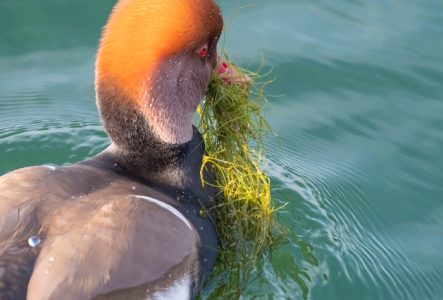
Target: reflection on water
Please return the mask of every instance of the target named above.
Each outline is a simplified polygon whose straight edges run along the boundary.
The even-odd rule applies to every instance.
[[[277,79],[269,92],[283,96],[272,100],[267,115],[277,137],[267,139],[267,168],[272,179],[273,193],[276,207],[288,203],[277,214],[277,221],[289,230],[288,240],[265,261],[264,275],[252,283],[247,293],[261,299],[271,295],[275,298],[346,299],[443,299],[443,291],[443,161],[443,3],[438,0],[411,1],[325,1],[259,0],[257,5],[240,10],[229,27],[225,45],[232,58],[246,65],[253,64],[262,53]],[[16,1],[0,2],[0,174],[26,165],[73,162],[97,153],[108,144],[95,108],[93,85],[94,52],[100,29],[114,1]],[[226,17],[250,2],[221,0],[220,4]]]

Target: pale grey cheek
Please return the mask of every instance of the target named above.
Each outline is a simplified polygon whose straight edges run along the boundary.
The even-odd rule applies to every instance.
[[[199,80],[201,85],[200,88],[201,97],[203,97],[210,82],[211,77],[213,70],[212,64],[210,60],[208,60],[202,68],[201,79]]]
[[[146,101],[163,101],[162,106],[166,106],[182,110],[195,110],[205,93],[210,80],[213,69],[213,62],[209,59],[202,61],[197,57],[182,54],[175,57],[172,57],[163,63],[155,73],[152,78],[154,83],[151,88],[151,97]],[[156,106],[156,103],[149,103],[149,105]]]

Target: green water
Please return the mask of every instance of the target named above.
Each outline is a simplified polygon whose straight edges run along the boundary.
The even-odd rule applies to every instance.
[[[240,10],[228,30],[226,47],[232,58],[246,66],[254,66],[262,53],[277,79],[270,89],[270,93],[281,96],[273,99],[267,109],[267,116],[277,136],[268,140],[267,168],[272,178],[274,200],[276,204],[289,203],[278,215],[278,221],[291,230],[290,241],[279,248],[266,265],[264,277],[252,284],[246,298],[295,299],[305,296],[311,299],[443,299],[443,4],[441,0],[303,1],[290,0],[268,1],[225,1],[219,1],[227,21],[238,7],[253,3],[258,5]],[[100,124],[94,101],[93,80],[94,55],[99,34],[114,1],[58,0],[0,0],[0,174],[28,165],[73,162],[95,154],[109,143]]]

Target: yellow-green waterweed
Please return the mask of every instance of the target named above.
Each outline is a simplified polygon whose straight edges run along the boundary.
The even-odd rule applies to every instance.
[[[255,72],[248,71],[229,62],[230,67],[235,69],[238,76],[249,76],[250,84],[226,83],[216,71],[212,76],[204,103],[198,110],[200,121],[198,126],[205,142],[206,154],[203,159],[201,174],[203,184],[213,184],[219,192],[216,206],[211,213],[216,219],[220,243],[218,259],[211,281],[215,286],[209,293],[209,297],[230,299],[240,297],[250,280],[250,276],[274,242],[272,216],[274,209],[271,203],[270,179],[261,169],[264,155],[263,138],[271,130],[261,111],[267,102],[264,92],[269,81],[264,80],[265,76],[259,74],[262,68]],[[205,183],[203,179],[204,169],[210,167],[215,177],[215,183]],[[225,54],[225,59],[229,60]]]

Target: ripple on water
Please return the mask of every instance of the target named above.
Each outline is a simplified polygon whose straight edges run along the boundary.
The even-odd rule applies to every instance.
[[[32,161],[32,165],[51,164],[59,164],[72,163],[94,155],[101,151],[109,145],[109,140],[100,125],[83,124],[76,122],[67,127],[67,123],[58,128],[47,124],[39,124],[41,127],[31,129],[27,128],[18,129],[11,135],[6,135],[0,138],[0,151],[7,154],[0,157],[0,174],[22,167],[28,166]]]
[[[267,168],[273,179],[273,183],[278,186],[282,185],[288,188],[283,197],[290,205],[299,206],[300,212],[288,215],[301,215],[301,219],[293,220],[285,219],[285,224],[302,235],[314,247],[313,252],[320,262],[327,263],[323,272],[318,272],[319,267],[312,265],[306,269],[311,276],[309,281],[322,282],[321,273],[337,277],[341,272],[350,284],[360,286],[374,297],[383,297],[409,299],[431,299],[441,292],[442,272],[435,268],[423,273],[423,265],[414,262],[412,254],[408,254],[398,241],[392,240],[390,229],[386,229],[384,217],[375,210],[371,199],[378,197],[378,191],[361,188],[374,180],[365,174],[365,159],[349,156],[338,161],[337,156],[323,148],[319,149],[315,147],[315,138],[309,135],[301,135],[296,138],[299,143],[303,143],[303,153],[290,147],[284,137],[280,138],[280,143],[267,143],[269,149]],[[323,284],[313,285],[316,290]],[[313,279],[312,274],[318,274],[317,279]],[[414,154],[414,160],[421,157]],[[282,193],[277,191],[277,198]],[[440,220],[441,214],[435,218]],[[423,245],[417,246],[420,250]],[[327,282],[324,286],[328,288]]]

